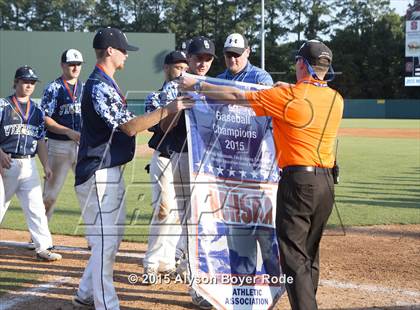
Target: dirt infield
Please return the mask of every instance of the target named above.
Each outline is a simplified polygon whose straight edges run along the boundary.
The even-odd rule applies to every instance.
[[[321,245],[321,283],[318,292],[319,309],[420,309],[420,225],[405,225],[403,226],[382,226],[351,228],[347,229],[346,234],[339,230],[327,231]],[[63,251],[63,260],[55,263],[38,262],[34,258],[33,250],[0,246],[0,270],[5,271],[35,274],[40,274],[37,280],[21,280],[23,288],[1,287],[9,292],[0,297],[0,309],[55,309],[68,310],[73,309],[70,302],[76,288],[89,255],[88,251]],[[132,256],[144,254],[145,245],[124,242],[120,252],[124,252],[124,257],[117,257],[114,278],[122,309],[157,309],[164,310],[193,309],[186,285],[173,283],[148,286],[129,284],[127,276],[131,274],[141,275],[141,259]],[[53,237],[56,245],[86,247],[86,242],[82,237],[56,236]],[[28,241],[29,233],[2,229],[0,232],[2,240]],[[289,309],[285,294],[274,309]]]

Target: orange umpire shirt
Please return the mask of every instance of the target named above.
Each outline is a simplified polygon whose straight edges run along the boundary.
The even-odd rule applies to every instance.
[[[335,158],[334,149],[335,142],[343,111],[343,99],[338,92],[328,87],[326,82],[312,79],[300,80],[296,85],[283,86],[255,92],[245,92],[245,96],[258,116],[271,116],[273,120],[273,132],[279,168],[290,166],[313,166],[329,168],[333,167]]]

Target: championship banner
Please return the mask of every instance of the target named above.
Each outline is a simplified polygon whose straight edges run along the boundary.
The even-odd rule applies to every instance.
[[[196,101],[195,106],[186,113],[191,191],[191,205],[188,223],[188,238],[190,285],[218,309],[270,309],[284,292],[286,277],[281,273],[279,251],[275,230],[276,195],[279,178],[279,173],[275,158],[275,149],[272,134],[271,118],[257,117],[251,108],[242,106],[215,102],[193,92],[189,93]],[[194,78],[221,85],[227,85],[249,90],[263,89],[269,87],[259,85],[188,75]]]

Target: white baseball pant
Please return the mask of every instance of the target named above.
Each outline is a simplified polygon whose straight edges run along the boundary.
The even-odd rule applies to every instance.
[[[160,271],[168,270],[175,267],[175,255],[177,247],[185,251],[186,243],[186,239],[184,235],[186,231],[181,224],[182,219],[184,215],[185,204],[189,202],[190,190],[188,160],[188,153],[173,153],[170,159],[160,156],[160,151],[155,151],[150,164],[150,175],[152,186],[152,206],[154,210],[149,229],[148,247],[142,266],[156,268]]]
[[[28,228],[35,246],[35,249],[37,253],[45,250],[52,246],[52,237],[48,227],[48,222],[45,213],[45,208],[42,199],[42,192],[40,180],[34,157],[24,159],[13,159],[11,165],[11,169],[4,169],[3,179],[5,195],[5,204],[0,211],[0,224],[3,219],[11,199],[15,193],[19,200],[24,213]]]
[[[124,233],[125,217],[125,189],[122,170],[120,166],[98,170],[89,180],[82,184],[75,187],[82,211],[82,214],[85,225],[85,231],[88,241],[92,248],[90,257],[80,282],[77,294],[81,298],[87,300],[93,297],[96,310],[106,309],[107,310],[113,310],[120,309],[117,295],[113,283],[113,267],[116,255]]]
[[[65,141],[52,139],[48,139],[48,159],[49,165],[53,173],[53,177],[46,181],[44,185],[43,198],[44,203],[47,210],[47,215],[48,221],[50,221],[54,210],[56,201],[61,190],[65,182],[68,173],[71,168],[74,174],[77,161],[78,145],[75,141]]]

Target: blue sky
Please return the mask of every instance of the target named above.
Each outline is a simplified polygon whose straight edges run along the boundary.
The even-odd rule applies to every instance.
[[[390,4],[391,8],[394,8],[397,14],[402,15],[404,15],[405,14],[408,7],[408,4],[413,4],[414,2],[414,0],[390,0]]]

